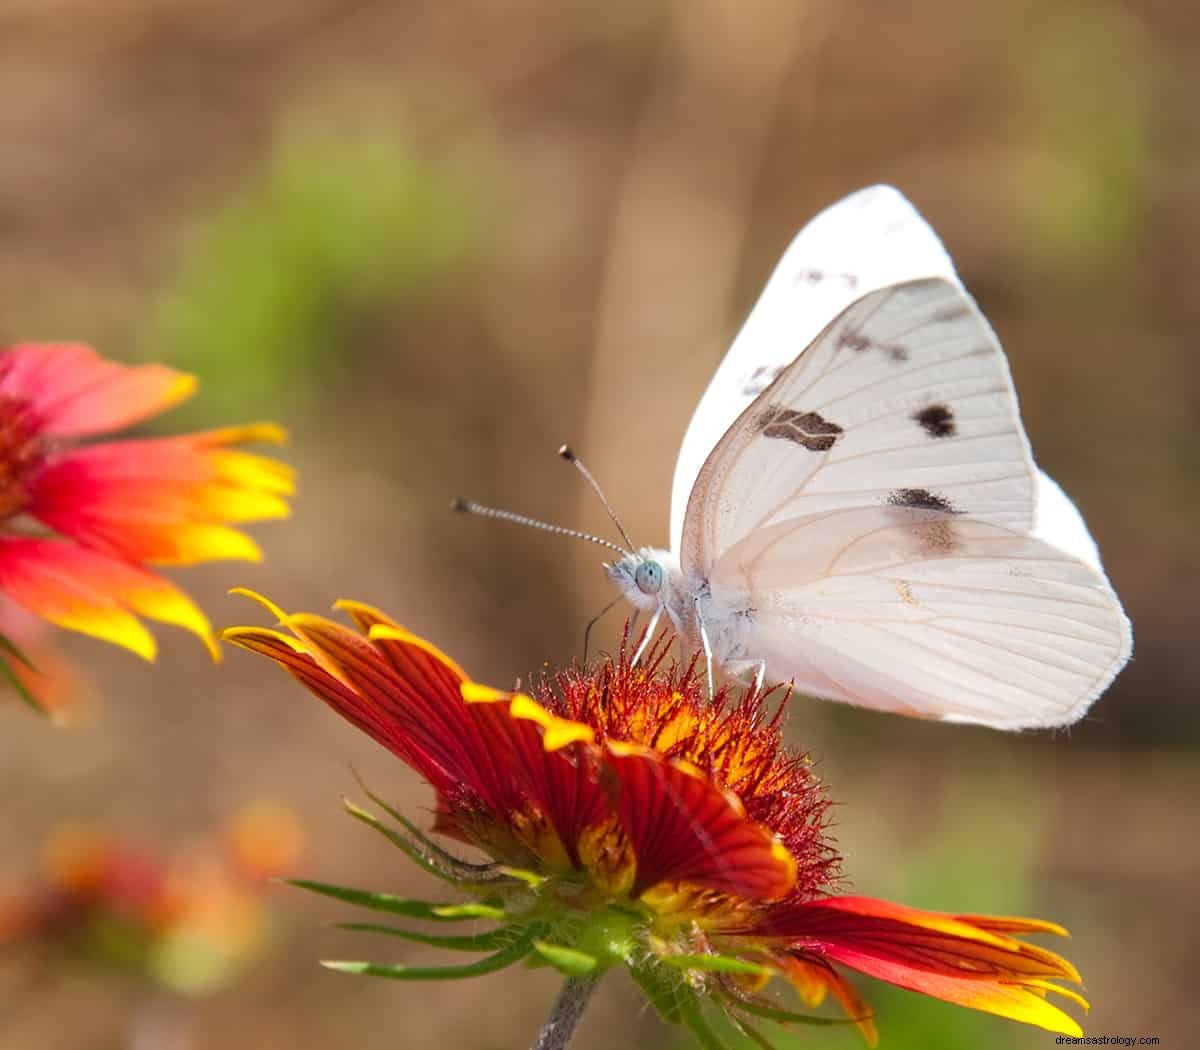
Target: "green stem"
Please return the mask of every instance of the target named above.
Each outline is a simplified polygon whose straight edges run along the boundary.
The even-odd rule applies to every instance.
[[[598,983],[598,977],[590,975],[583,977],[570,977],[565,981],[547,1018],[530,1050],[567,1050],[587,1004]]]

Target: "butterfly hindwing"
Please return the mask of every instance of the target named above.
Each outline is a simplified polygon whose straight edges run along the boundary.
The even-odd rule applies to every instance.
[[[1088,564],[1039,539],[998,524],[918,508],[861,507],[795,519],[752,532],[723,555],[710,577],[711,610],[738,609],[739,654],[766,661],[773,678],[793,680],[800,692],[896,713],[1011,729],[1065,725],[1077,720],[1129,658],[1130,627],[1107,580]]]

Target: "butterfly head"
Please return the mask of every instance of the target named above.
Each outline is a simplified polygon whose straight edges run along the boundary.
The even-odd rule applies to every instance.
[[[628,553],[619,559],[605,566],[609,577],[623,594],[636,608],[651,611],[666,603],[666,599],[671,587],[671,560],[668,552],[644,547],[636,553]]]

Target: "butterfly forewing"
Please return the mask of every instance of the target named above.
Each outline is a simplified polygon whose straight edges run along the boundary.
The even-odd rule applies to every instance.
[[[891,186],[866,187],[831,206],[806,225],[791,243],[700,401],[685,436],[675,470],[671,506],[671,545],[679,549],[688,497],[699,472],[714,445],[749,404],[790,364],[835,316],[860,297],[876,289],[922,277],[940,276],[956,281],[953,265],[936,234],[907,200]]]
[[[851,507],[933,511],[948,517],[965,515],[1027,532],[1033,524],[1036,470],[1016,410],[1016,398],[1002,350],[986,320],[958,284],[938,278],[904,283],[868,294],[843,311],[791,365],[740,416],[710,454],[692,489],[680,552],[682,569],[705,575],[741,538],[791,520]]]

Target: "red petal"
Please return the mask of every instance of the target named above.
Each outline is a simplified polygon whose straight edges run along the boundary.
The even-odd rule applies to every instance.
[[[655,751],[609,742],[606,762],[616,775],[620,793],[618,803],[621,822],[632,843],[637,862],[634,897],[662,882],[686,882],[752,899],[769,900],[784,896],[794,885],[796,870],[791,856],[768,831],[746,817],[740,805],[699,772],[681,762],[667,760]]]
[[[492,739],[506,740],[517,781],[550,823],[561,842],[573,866],[580,867],[579,842],[584,830],[599,823],[612,810],[608,798],[599,783],[589,753],[576,747],[550,749],[542,727],[528,717],[515,715],[512,698],[498,698],[496,702],[471,703],[469,710],[479,721],[481,733]],[[530,704],[536,703],[528,698],[520,698]]]
[[[51,461],[37,473],[31,486],[29,512],[56,531],[90,547],[134,561],[185,564],[217,559],[259,559],[258,548],[248,536],[223,524],[286,516],[289,511],[283,493],[269,486],[273,479],[234,481],[221,477],[215,457],[232,454],[175,438],[158,440],[109,443],[73,450]]]
[[[6,537],[0,540],[0,590],[26,609],[59,626],[86,633],[123,646],[150,660],[155,656],[155,642],[133,613],[192,630],[214,649],[210,627],[202,612],[175,585],[134,565],[55,539]]]
[[[784,938],[799,955],[834,961],[889,983],[971,1008],[982,1010],[1067,1034],[1078,1034],[1080,1028],[1072,1018],[1045,1000],[1050,990],[1078,1000],[1076,993],[1052,985],[1047,978],[1079,980],[1074,966],[1057,954],[996,932],[1002,929],[1042,929],[1045,925],[1032,920],[989,919],[990,929],[955,916],[923,911],[863,897],[845,897],[805,903],[787,902],[768,913],[754,934]]]
[[[311,690],[419,771],[436,790],[453,798],[469,790],[488,810],[506,816],[520,800],[513,788],[511,763],[505,740],[485,737],[460,696],[463,674],[448,658],[420,639],[369,642],[341,625],[321,617],[299,614],[283,617],[284,624],[294,632],[306,654],[324,674],[316,677],[307,665],[298,668],[294,656],[278,649],[265,653],[294,671],[302,669]],[[244,645],[275,633],[251,628],[236,628],[224,633],[232,642]],[[330,679],[340,687],[330,688]]]
[[[103,359],[87,346],[68,344],[21,344],[8,349],[0,359],[0,394],[30,402],[39,417],[43,432],[52,436],[80,436],[119,429],[165,411],[190,395],[195,387],[195,378],[162,365],[124,366]]]
[[[851,984],[829,964],[821,960],[785,956],[776,958],[804,1002],[811,1007],[820,1006],[826,991],[832,991],[848,1017],[854,1019],[868,1046],[874,1047],[878,1044],[879,1038],[870,1007]]]

